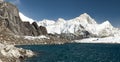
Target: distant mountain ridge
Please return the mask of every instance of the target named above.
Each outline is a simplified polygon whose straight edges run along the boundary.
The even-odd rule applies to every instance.
[[[99,24],[92,18],[86,13],[82,14],[78,17],[68,20],[65,20],[61,18],[60,17],[57,21],[44,19],[45,20],[39,21],[36,23],[40,26],[42,26],[46,27],[46,28],[48,32],[48,33],[55,34],[61,34],[66,33],[64,34],[68,33],[76,35],[84,35],[85,33],[83,32],[87,31],[90,35],[91,33],[91,36],[103,37],[106,36],[104,37],[109,36],[117,36],[119,35],[115,33],[119,33],[119,30],[118,29],[113,27],[109,21],[106,21],[101,24]]]

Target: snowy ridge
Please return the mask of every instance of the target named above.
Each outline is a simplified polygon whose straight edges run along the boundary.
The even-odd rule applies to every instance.
[[[56,34],[54,33],[58,34],[65,33],[70,33],[79,35],[83,35],[80,33],[83,31],[87,31],[92,34],[98,36],[115,36],[119,35],[115,33],[119,33],[119,30],[115,28],[111,25],[109,21],[106,21],[101,24],[99,24],[92,18],[86,13],[82,14],[78,17],[68,20],[65,20],[61,18],[60,17],[57,21],[44,19],[44,20],[37,22],[39,26],[45,26],[47,29],[48,33]],[[35,21],[33,20],[29,18],[25,17],[21,17],[23,21],[24,20],[29,20],[30,22],[32,21],[30,20]]]
[[[52,22],[54,22],[52,24],[48,25],[49,24],[43,25],[41,26],[45,26],[47,29],[48,33],[50,33],[55,34],[55,33],[59,34],[64,33],[75,33],[76,32],[81,28],[79,27],[82,23],[85,27],[88,23],[91,24],[95,24],[97,23],[93,20],[95,19],[92,19],[89,15],[85,13],[85,14],[80,15],[82,16],[77,17],[74,19],[69,20],[65,20],[61,18],[60,18],[55,22],[56,21],[51,21]],[[38,24],[39,25],[43,24],[44,19],[43,21],[39,21]],[[50,19],[49,21],[48,19],[49,23],[50,22]],[[93,21],[90,21],[91,20]]]
[[[98,36],[110,36],[110,35],[114,36],[114,33],[117,32],[115,28],[111,25],[109,21],[106,21],[101,24],[99,24],[92,18],[86,13],[85,13],[81,15],[80,16],[73,19],[67,20],[65,20],[61,18],[59,18],[56,22],[51,20],[47,20],[47,22],[53,22],[49,24],[47,23],[43,25],[43,23],[44,19],[43,21],[39,21],[38,24],[39,25],[45,26],[47,29],[48,33],[52,33],[53,34],[57,33],[58,34],[65,33],[69,33],[76,34],[76,33],[80,35],[81,31],[87,31],[92,34]],[[102,34],[103,33],[105,34]]]
[[[89,38],[80,40],[76,40],[72,42],[81,43],[116,43],[120,44],[120,37],[108,37],[104,38]]]
[[[44,19],[43,21],[39,22],[38,23],[39,26],[49,26],[55,24],[55,21],[51,20]]]
[[[32,19],[26,16],[20,12],[19,13],[20,17],[23,22],[30,22],[32,24],[35,20]]]

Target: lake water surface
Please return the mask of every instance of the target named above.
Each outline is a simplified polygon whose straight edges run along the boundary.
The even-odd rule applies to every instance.
[[[26,62],[120,62],[120,45],[118,44],[79,44],[73,43],[75,44],[71,44],[55,45],[28,45],[18,46],[16,47],[21,47],[25,49],[29,49],[37,53],[37,56],[27,59]]]

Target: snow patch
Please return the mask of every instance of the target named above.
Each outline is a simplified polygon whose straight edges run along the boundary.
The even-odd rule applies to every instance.
[[[40,36],[24,36],[24,39],[32,40],[39,39],[51,39],[49,37],[42,35]]]
[[[37,20],[34,20],[26,16],[20,12],[19,13],[20,17],[23,22],[30,22],[30,24],[31,24]]]
[[[104,38],[89,38],[80,40],[76,40],[72,42],[81,43],[116,43],[120,44],[120,37],[108,37]]]
[[[44,20],[37,22],[38,24],[38,26],[49,26],[55,24],[55,21],[51,20],[44,19]]]

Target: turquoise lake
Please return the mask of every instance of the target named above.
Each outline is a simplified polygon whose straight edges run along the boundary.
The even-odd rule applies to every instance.
[[[18,46],[16,47],[21,47],[25,49],[29,49],[37,53],[37,56],[35,56],[24,61],[27,62],[120,62],[120,45],[118,44],[82,44],[72,43],[74,44],[70,44],[56,45],[26,45]]]

